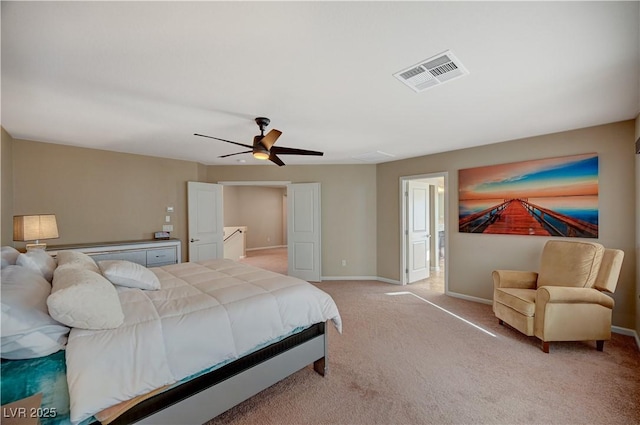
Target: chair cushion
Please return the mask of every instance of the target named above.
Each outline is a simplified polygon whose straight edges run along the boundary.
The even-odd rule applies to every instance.
[[[535,307],[536,289],[504,288],[496,288],[494,292],[494,300],[497,302],[507,306],[520,313],[526,316],[533,317],[535,313]]]
[[[624,253],[622,250],[614,249],[605,249],[601,265],[596,280],[594,284],[594,288],[611,293],[615,291],[621,269]]]
[[[545,245],[542,253],[541,264],[537,283],[537,287],[545,286],[590,287],[594,285],[604,252],[604,247],[600,244],[592,242],[550,240]]]

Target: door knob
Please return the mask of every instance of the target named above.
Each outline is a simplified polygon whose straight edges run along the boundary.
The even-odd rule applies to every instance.
[[[200,239],[196,239],[192,238],[191,237],[190,242],[200,241]]]

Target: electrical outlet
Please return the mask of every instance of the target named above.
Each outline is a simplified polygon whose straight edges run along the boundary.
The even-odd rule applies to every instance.
[[[163,225],[163,231],[168,232],[174,231],[173,230],[173,225]]]
[[[346,266],[347,264],[347,263],[346,259],[343,259],[342,262],[342,266]]]

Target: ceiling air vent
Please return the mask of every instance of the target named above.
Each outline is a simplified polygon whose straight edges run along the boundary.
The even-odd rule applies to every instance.
[[[453,54],[450,49],[437,55],[427,59],[417,64],[393,74],[392,75],[415,91],[419,92],[470,73]]]

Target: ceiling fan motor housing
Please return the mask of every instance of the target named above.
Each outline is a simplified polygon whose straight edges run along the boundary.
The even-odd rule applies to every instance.
[[[255,137],[254,135],[253,145],[254,149],[259,148],[266,150],[266,147],[265,147],[260,143],[261,141],[264,137],[263,135],[256,135]]]
[[[263,145],[259,142],[264,138],[264,131],[265,127],[269,125],[271,119],[264,117],[256,117],[255,120],[256,124],[260,127],[261,134],[254,136],[253,147],[254,153],[258,152],[262,152],[269,153],[268,149]]]
[[[267,127],[269,125],[270,121],[270,119],[265,117],[258,117],[254,119],[256,123],[259,127],[262,132],[266,126]]]

